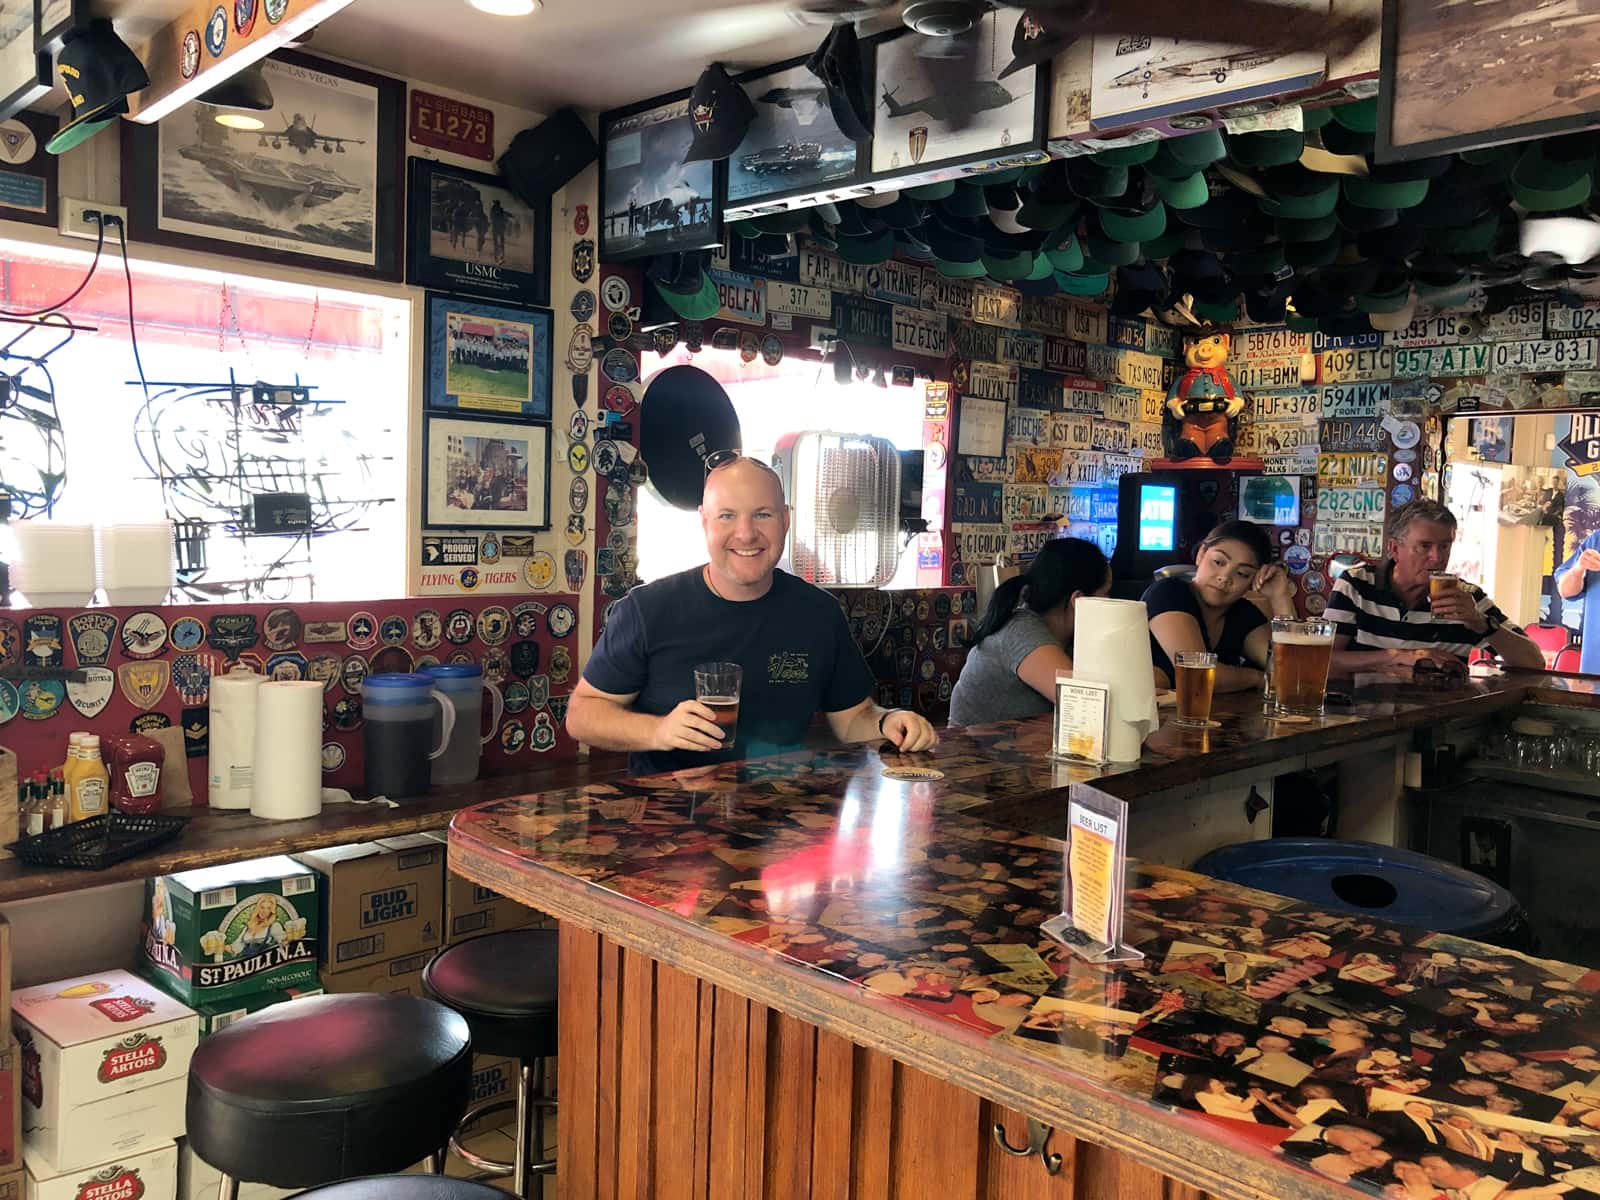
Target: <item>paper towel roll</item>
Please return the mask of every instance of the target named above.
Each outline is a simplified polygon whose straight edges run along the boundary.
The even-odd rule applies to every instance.
[[[265,680],[262,675],[239,667],[226,674],[214,677],[210,683],[209,705],[209,805],[217,809],[250,809],[253,778],[257,692]]]
[[[257,757],[250,809],[254,816],[270,819],[298,819],[317,815],[321,808],[321,744],[324,688],[320,681],[268,681],[259,687],[256,711],[256,737]]]
[[[1159,726],[1146,605],[1142,601],[1080,596],[1074,609],[1073,674],[1076,678],[1108,684],[1111,688],[1110,723],[1107,752],[1113,762],[1137,761],[1144,739]]]

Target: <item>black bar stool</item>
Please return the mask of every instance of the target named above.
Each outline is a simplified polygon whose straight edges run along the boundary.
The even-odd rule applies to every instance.
[[[488,935],[453,945],[438,953],[423,971],[422,983],[426,993],[466,1018],[475,1052],[516,1058],[520,1064],[515,1100],[483,1103],[469,1110],[449,1142],[451,1149],[489,1178],[512,1175],[515,1195],[530,1200],[533,1179],[555,1171],[555,1159],[544,1159],[544,1111],[557,1107],[555,1101],[545,1097],[546,1061],[557,1053],[558,932],[553,929],[529,929]],[[510,1163],[477,1156],[460,1145],[469,1127],[490,1113],[514,1106],[516,1110],[515,1160]]]
[[[240,1180],[283,1188],[307,1188],[351,1178],[401,1171],[427,1158],[436,1171],[442,1167],[442,1150],[470,1100],[472,1048],[467,1023],[457,1014],[431,1001],[401,995],[352,994],[309,998],[266,1009],[208,1037],[195,1052],[190,1069],[186,1108],[187,1134],[196,1155],[222,1173],[218,1200],[236,1200]]]
[[[440,1175],[406,1174],[378,1176],[342,1182],[300,1193],[294,1200],[313,1198],[317,1200],[505,1200],[505,1192],[472,1181],[450,1178]]]

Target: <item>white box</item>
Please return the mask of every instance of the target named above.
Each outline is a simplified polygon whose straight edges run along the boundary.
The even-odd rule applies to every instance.
[[[186,1140],[180,1146],[178,1162],[178,1195],[181,1200],[217,1200],[220,1172],[198,1156]],[[304,1189],[278,1189],[265,1184],[240,1181],[238,1194],[239,1200],[280,1200],[298,1193]]]
[[[150,1147],[135,1155],[107,1160],[98,1155],[95,1164],[71,1171],[39,1174],[37,1167],[30,1163],[26,1176],[26,1200],[177,1200],[177,1146],[169,1141],[163,1144]]]
[[[56,1173],[89,1166],[106,1153],[127,1153],[173,1138],[182,1132],[187,1070],[198,1040],[198,1018],[193,1010],[133,974],[118,970],[21,989],[13,995],[14,1030],[24,1052],[23,1115],[25,1157],[31,1167]]]

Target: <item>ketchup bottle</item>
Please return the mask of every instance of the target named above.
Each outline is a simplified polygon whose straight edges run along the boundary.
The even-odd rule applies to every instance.
[[[118,811],[130,815],[147,815],[159,811],[161,798],[160,780],[165,754],[161,744],[146,736],[135,734],[112,734],[102,738],[106,764],[110,774],[110,805]]]

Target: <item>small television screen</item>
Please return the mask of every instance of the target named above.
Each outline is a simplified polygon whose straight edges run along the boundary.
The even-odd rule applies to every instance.
[[[1138,535],[1138,547],[1141,552],[1169,552],[1175,549],[1176,536],[1177,487],[1170,485],[1144,483],[1140,485]]]
[[[1239,517],[1244,520],[1276,526],[1299,526],[1301,519],[1300,482],[1299,477],[1282,475],[1247,476],[1240,480]]]

